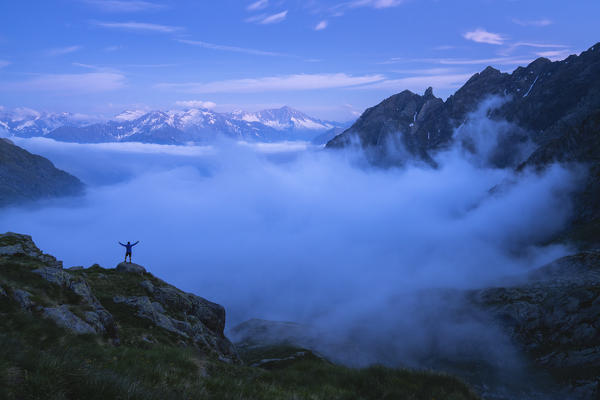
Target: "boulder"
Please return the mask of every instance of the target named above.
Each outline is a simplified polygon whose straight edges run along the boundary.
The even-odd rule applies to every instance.
[[[133,263],[122,262],[117,265],[116,270],[120,272],[126,272],[130,273],[143,274],[147,272],[145,268],[140,265]]]
[[[44,308],[42,314],[47,318],[53,320],[56,324],[65,328],[77,334],[95,334],[96,330],[86,322],[70,311],[68,305],[61,305],[61,306],[49,308]]]
[[[26,309],[30,309],[32,308],[34,304],[32,300],[30,299],[32,295],[28,292],[20,289],[14,288],[12,291],[12,298],[19,304],[21,308]]]
[[[55,257],[43,253],[35,244],[30,236],[11,232],[0,234],[0,256],[7,256],[24,255],[28,257],[34,258],[51,267],[58,268],[62,268],[62,261],[57,260]]]

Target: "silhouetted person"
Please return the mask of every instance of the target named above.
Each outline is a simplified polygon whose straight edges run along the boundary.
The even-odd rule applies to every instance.
[[[127,260],[127,256],[129,256],[129,263],[131,263],[132,251],[132,247],[138,244],[140,242],[138,241],[133,244],[131,244],[128,240],[127,244],[124,244],[120,242],[118,243],[126,248],[125,258],[124,262],[128,261]]]

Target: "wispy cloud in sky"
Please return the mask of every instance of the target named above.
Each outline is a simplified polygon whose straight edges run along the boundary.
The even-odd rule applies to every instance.
[[[336,74],[301,74],[282,76],[242,79],[217,81],[205,83],[189,82],[191,83],[162,83],[155,86],[158,88],[190,93],[248,93],[274,91],[298,91],[350,87],[377,82],[383,80],[384,76],[378,74],[376,75],[352,76],[341,72]]]
[[[0,68],[6,67],[7,66],[11,64],[9,61],[1,60],[0,61]]]
[[[108,46],[103,49],[108,52],[113,52],[119,50],[123,48],[123,46],[118,45],[114,45],[112,46]]]
[[[113,91],[125,87],[126,78],[123,74],[115,72],[89,72],[91,73],[71,74],[41,74],[24,81],[12,82],[3,82],[0,86],[0,90],[16,91],[52,92],[60,94],[69,94],[92,93]]]
[[[399,92],[406,89],[418,92],[422,91],[431,86],[432,87],[438,89],[448,89],[457,88],[463,85],[474,73],[464,73],[462,74],[446,74],[432,75],[428,74],[419,76],[415,76],[396,79],[389,79],[371,84],[355,87],[355,89],[390,89]]]
[[[186,44],[214,50],[242,53],[253,55],[265,56],[269,56],[288,57],[289,55],[281,53],[265,51],[261,50],[224,45],[210,43],[202,41],[182,39],[177,39],[178,42]]]
[[[525,26],[544,27],[552,24],[553,22],[554,21],[545,18],[530,20],[526,20],[514,18],[512,22],[518,25]]]
[[[536,55],[540,57],[544,57],[549,59],[553,61],[560,60],[565,58],[568,57],[570,52],[567,50],[550,50],[548,51],[544,51],[536,52]]]
[[[97,26],[112,29],[119,29],[135,31],[157,32],[162,33],[171,33],[176,32],[182,30],[182,27],[164,25],[149,23],[131,21],[129,22],[115,22],[93,21],[92,23]]]
[[[313,4],[313,9],[323,11],[326,9],[328,14],[335,17],[343,16],[346,10],[367,7],[377,9],[383,9],[387,8],[396,7],[404,3],[404,0],[352,0],[339,3],[324,9],[322,7],[314,6]]]
[[[45,54],[51,56],[56,56],[63,55],[75,52],[83,48],[81,47],[83,46],[75,45],[74,46],[70,46],[58,48],[54,48],[46,50]]]
[[[190,108],[202,108],[211,109],[215,108],[217,104],[213,102],[209,101],[195,100],[189,100],[187,101],[177,101],[176,100],[175,105],[179,107]]]
[[[287,10],[283,11],[275,14],[269,15],[258,21],[261,24],[271,24],[278,23],[284,21],[287,16],[288,12]]]
[[[482,43],[498,45],[502,45],[506,40],[501,34],[489,32],[481,28],[479,28],[473,31],[467,32],[462,36],[466,39],[479,43]]]
[[[257,1],[256,1],[247,6],[247,10],[249,11],[253,11],[262,9],[268,6],[268,0],[259,0]]]
[[[404,2],[403,0],[356,0],[344,4],[351,8],[362,7],[366,6],[380,9],[383,8],[395,7],[398,6]]]
[[[561,44],[548,43],[526,42],[517,42],[510,45],[504,50],[500,54],[507,55],[513,53],[517,49],[521,47],[537,48],[546,49],[566,49],[568,46]]]
[[[122,0],[85,0],[86,3],[91,4],[105,11],[112,12],[127,12],[150,11],[162,9],[166,7],[165,5],[146,1],[136,0],[130,0],[126,1]]]
[[[317,31],[323,30],[327,28],[328,24],[328,21],[324,20],[322,21],[321,21],[316,25],[314,29]]]
[[[391,64],[414,63],[427,63],[447,65],[520,65],[527,64],[533,61],[533,57],[521,56],[523,57],[505,57],[483,58],[417,58],[413,59],[409,58],[393,58],[380,64]]]

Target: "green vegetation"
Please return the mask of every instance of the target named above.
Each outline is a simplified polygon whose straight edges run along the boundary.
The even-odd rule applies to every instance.
[[[390,369],[378,366],[360,370],[336,366],[318,358],[304,359],[281,368],[268,370],[244,366],[232,365],[207,358],[195,348],[159,345],[137,346],[113,346],[94,335],[73,335],[45,320],[18,309],[6,300],[0,300],[0,377],[0,397],[7,399],[158,399],[351,399],[440,399],[455,400],[478,399],[464,384],[452,377],[429,373]],[[273,357],[273,351],[264,353]]]
[[[0,256],[0,376],[0,399],[103,399],[147,399],[151,400],[188,399],[364,399],[465,400],[478,398],[465,384],[453,377],[434,373],[391,369],[378,366],[359,370],[332,364],[307,350],[284,346],[240,349],[243,365],[223,362],[212,352],[192,340],[168,331],[137,315],[132,307],[112,301],[114,296],[146,296],[142,281],[149,281],[157,287],[166,284],[150,274],[122,273],[97,266],[84,270],[68,272],[74,281],[86,281],[100,302],[115,318],[119,341],[112,335],[76,335],[43,317],[40,310],[44,307],[66,304],[73,313],[82,316],[89,304],[67,287],[48,282],[32,271],[45,265],[39,259],[19,254],[12,256]],[[17,290],[27,291],[34,305],[27,308],[14,299]]]

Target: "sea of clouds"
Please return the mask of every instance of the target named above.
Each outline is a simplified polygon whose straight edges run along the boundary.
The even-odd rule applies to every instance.
[[[542,173],[493,168],[483,158],[498,135],[497,123],[484,120],[461,127],[460,136],[473,132],[470,152],[457,145],[435,156],[440,168],[408,163],[402,167],[382,169],[367,166],[360,151],[329,151],[303,143],[256,144],[223,142],[205,146],[173,146],[133,143],[87,144],[62,143],[40,138],[14,139],[15,143],[52,160],[56,166],[77,176],[88,185],[85,197],[57,200],[0,211],[0,230],[31,234],[39,247],[65,261],[65,266],[100,264],[112,268],[124,257],[119,241],[139,241],[132,258],[162,280],[226,306],[229,327],[250,318],[294,321],[311,325],[358,344],[357,350],[337,357],[350,364],[361,365],[377,362],[419,366],[432,350],[454,358],[472,348],[480,349],[495,363],[512,363],[513,352],[502,334],[476,317],[458,320],[452,316],[458,306],[444,294],[446,290],[473,289],[502,284],[506,277],[522,274],[569,252],[563,245],[541,245],[565,225],[571,210],[569,195],[576,180],[572,172],[556,164]],[[477,149],[486,151],[478,157]]]

